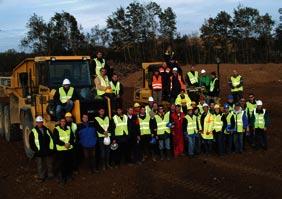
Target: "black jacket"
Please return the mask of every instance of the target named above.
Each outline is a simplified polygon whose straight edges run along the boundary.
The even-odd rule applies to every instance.
[[[35,139],[34,134],[32,131],[29,136],[29,141],[31,149],[35,152],[35,156],[40,157],[42,157],[47,156],[52,154],[54,150],[50,149],[49,145],[51,141],[52,143],[53,141],[52,134],[50,130],[47,127],[43,126],[43,134],[40,129],[36,126],[35,129],[37,130],[38,134],[39,143],[40,147],[40,151],[35,144]],[[47,133],[47,129],[49,131],[50,137]]]
[[[129,138],[132,140],[136,140],[138,135],[139,137],[140,135],[140,126],[139,121],[137,115],[132,115],[131,119],[128,115],[128,124],[127,122],[128,128]]]

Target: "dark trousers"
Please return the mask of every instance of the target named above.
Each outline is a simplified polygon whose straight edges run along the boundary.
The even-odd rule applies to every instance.
[[[199,155],[201,152],[201,141],[202,143],[201,139],[202,139],[199,133],[195,134],[195,155]]]
[[[162,97],[164,101],[169,101],[170,93],[170,85],[164,85],[163,83],[163,88]]]
[[[38,176],[41,179],[45,179],[47,177],[52,177],[54,176],[53,169],[53,158],[50,154],[50,156],[40,157],[36,157],[37,164]]]
[[[205,154],[210,154],[212,151],[212,139],[203,139],[204,148],[205,152]]]
[[[118,145],[118,148],[116,150],[112,151],[111,150],[112,163],[115,165],[120,165],[122,161],[129,163],[130,161],[130,153],[128,141],[128,137],[126,136],[116,136],[115,139]]]
[[[232,92],[232,95],[234,99],[234,103],[239,102],[239,101],[243,96],[243,92],[242,91],[238,91],[236,92]]]
[[[216,146],[217,152],[219,155],[223,155],[224,151],[224,139],[223,132],[215,132],[214,134],[216,142]]]
[[[266,150],[267,148],[267,135],[265,131],[263,130],[265,129],[261,129],[257,128],[255,130],[255,148],[258,149],[262,148]]]
[[[138,142],[136,138],[131,138],[129,142],[130,142],[131,159],[132,164],[133,163],[137,163],[141,161],[142,160],[141,147],[141,143],[139,141]]]
[[[61,181],[65,181],[70,177],[72,177],[73,165],[73,151],[71,150],[67,150],[65,151],[58,151],[56,157],[57,155],[56,159],[58,164],[58,174],[59,178]]]
[[[99,162],[100,167],[105,168],[107,166],[109,166],[110,162],[109,163],[110,159],[110,145],[104,145],[104,138],[98,138],[99,154]]]
[[[95,147],[87,148],[88,147],[83,147],[83,151],[84,157],[87,162],[89,166],[89,168],[91,172],[94,172],[95,166]]]
[[[74,171],[78,171],[79,169],[79,165],[81,161],[82,154],[82,150],[81,148],[83,147],[79,146],[81,145],[75,144],[73,150],[73,169]]]
[[[233,139],[233,135],[229,133],[230,134],[224,133],[223,138],[224,136],[224,143],[225,153],[227,154],[231,153],[232,149]]]
[[[155,147],[156,149],[155,145],[151,144],[150,141],[152,137],[150,133],[149,135],[142,135],[141,138],[141,149],[142,157],[144,160],[145,156],[151,155],[152,157],[155,153],[156,151]]]
[[[242,153],[243,151],[243,133],[241,132],[235,132],[233,136],[233,139],[235,148],[235,152],[238,153]]]

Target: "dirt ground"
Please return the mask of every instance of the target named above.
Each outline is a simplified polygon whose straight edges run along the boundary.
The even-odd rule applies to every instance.
[[[191,159],[184,157],[177,158],[170,161],[146,162],[140,166],[123,166],[119,168],[96,174],[89,175],[85,165],[81,165],[80,174],[75,176],[74,180],[62,187],[54,180],[41,183],[35,181],[36,170],[34,161],[27,159],[24,155],[22,141],[6,143],[0,138],[0,198],[97,198],[113,198],[117,199],[132,198],[153,198],[157,199],[176,198],[282,198],[282,132],[280,127],[282,114],[282,64],[268,64],[266,65],[221,65],[222,96],[227,95],[227,78],[235,67],[242,75],[245,81],[245,93],[254,92],[265,104],[271,115],[271,127],[268,132],[269,147],[268,151],[254,151],[247,146],[243,155],[236,154],[220,157],[214,154],[210,156],[201,155],[197,158]],[[127,101],[132,98],[132,88],[136,83],[142,73],[139,71],[124,79],[123,83],[127,86],[125,97]],[[209,72],[215,70],[215,66],[207,65],[203,66]],[[189,68],[185,66],[184,71]]]

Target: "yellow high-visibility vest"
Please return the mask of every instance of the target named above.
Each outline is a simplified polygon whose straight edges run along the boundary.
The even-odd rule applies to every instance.
[[[141,135],[147,135],[151,134],[149,126],[150,118],[148,114],[145,115],[147,116],[143,119],[139,117],[140,129]]]
[[[95,71],[97,76],[100,76],[100,72],[101,68],[104,68],[105,66],[105,59],[101,59],[103,60],[103,63],[101,63],[96,57],[94,60],[96,64],[96,68]]]
[[[109,85],[109,81],[107,76],[105,76],[105,80],[103,77],[99,76],[98,77],[100,81],[101,85],[101,86],[106,87],[110,86]],[[102,95],[106,93],[104,92],[106,91],[97,89],[97,95],[101,96]]]
[[[120,91],[120,82],[118,81],[115,86],[111,80],[110,85],[112,89],[112,91],[115,95],[119,95]]]
[[[162,135],[166,133],[164,132],[170,133],[170,129],[171,128],[167,127],[168,122],[169,124],[170,118],[169,119],[170,115],[168,111],[164,116],[162,119],[159,115],[156,115],[155,117],[157,124],[157,135]]]
[[[122,121],[121,118],[117,115],[116,114],[113,118],[116,128],[115,129],[115,136],[120,136],[124,135],[124,132],[127,136],[128,134],[128,129],[127,125],[128,117],[125,115],[121,116],[123,117]]]
[[[201,134],[203,139],[213,139],[213,136],[212,132],[214,128],[214,116],[212,114],[208,113],[207,114],[204,120],[204,122],[203,133]],[[208,133],[210,134],[207,134]]]
[[[67,102],[72,97],[74,92],[74,88],[72,87],[70,87],[67,93],[65,91],[63,87],[60,87],[59,90],[61,104],[62,102],[63,104]]]
[[[192,85],[196,83],[198,83],[198,73],[196,70],[194,76],[193,74],[191,71],[187,73],[187,75]]]
[[[34,141],[36,146],[38,150],[39,151],[41,147],[39,141],[39,134],[36,128],[33,128],[32,130],[34,137]],[[50,143],[49,141],[49,149],[53,150],[54,148],[54,143],[50,133],[48,129],[45,131],[47,131],[47,135],[49,136]]]
[[[96,120],[99,124],[104,130],[105,132],[108,131],[109,125],[109,117],[107,116],[103,119],[99,117],[95,117]],[[98,137],[105,137],[104,133],[103,135],[104,132],[98,132],[97,135],[98,133]],[[110,133],[107,134],[110,136]]]
[[[239,74],[237,77],[231,76],[231,83],[233,87],[235,87],[239,85],[240,85],[241,81],[241,77]],[[240,88],[233,88],[232,87],[231,92],[233,92],[243,91],[243,86],[238,87]]]
[[[256,110],[256,108],[253,113],[255,117],[255,123],[254,127],[256,128],[263,129],[265,128],[265,118],[264,118],[266,110],[264,109],[263,108],[263,113],[257,113]]]
[[[214,130],[217,132],[221,132],[222,130],[223,125],[222,118],[222,114],[216,114],[218,115],[214,115]]]
[[[66,130],[64,130],[59,126],[58,126],[54,128],[58,129],[57,130],[59,134],[59,139],[65,143],[69,143],[70,140],[71,130],[69,126],[68,125]],[[56,143],[56,147],[58,151],[63,151],[68,150],[73,148],[73,146],[69,146],[71,147],[68,149],[63,146],[61,146],[57,144]]]
[[[194,134],[198,132],[197,127],[197,117],[194,115],[192,115],[192,118],[190,115],[186,115],[185,117],[187,120],[187,131],[188,135]]]

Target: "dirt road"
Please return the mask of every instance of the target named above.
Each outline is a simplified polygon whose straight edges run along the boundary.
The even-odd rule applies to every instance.
[[[132,198],[153,198],[157,199],[176,198],[282,198],[282,154],[281,150],[282,142],[281,122],[282,112],[282,65],[260,65],[252,66],[240,67],[240,72],[244,77],[247,91],[253,92],[263,100],[267,107],[271,112],[271,127],[268,132],[269,144],[269,150],[265,151],[254,151],[248,147],[242,155],[234,154],[217,158],[215,154],[210,156],[200,155],[198,158],[190,159],[186,157],[182,157],[169,161],[160,161],[156,162],[148,161],[140,166],[125,166],[102,173],[89,175],[84,164],[80,170],[80,174],[75,176],[75,179],[64,187],[59,186],[55,180],[40,184],[35,181],[36,170],[34,161],[28,160],[24,155],[21,141],[12,143],[5,143],[1,138],[0,143],[0,198],[97,198],[113,198],[117,199]],[[141,73],[137,72],[122,81],[128,86],[133,84]],[[222,72],[222,80],[228,76],[235,66],[227,65],[221,68]],[[214,66],[206,66],[209,72],[213,70]],[[223,88],[223,94],[227,94],[226,85]],[[126,94],[130,99],[131,94]]]

